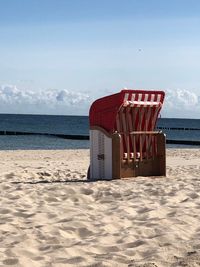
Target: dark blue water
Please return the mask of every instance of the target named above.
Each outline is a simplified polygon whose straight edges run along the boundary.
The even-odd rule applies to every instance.
[[[89,127],[89,121],[87,116],[64,116],[42,115],[26,115],[4,114],[0,114],[0,130],[15,131],[42,133],[66,134],[73,134],[88,135]]]
[[[63,116],[41,115],[26,115],[4,114],[0,114],[0,131],[16,131],[38,133],[64,134],[81,135],[89,135],[89,121],[87,116]],[[68,149],[85,148],[89,148],[89,141],[85,140],[69,140],[55,137],[51,136],[33,135],[25,135],[23,136],[19,135],[13,136],[5,135],[1,136],[0,134],[0,150],[4,150],[25,149]]]
[[[63,116],[41,115],[24,115],[4,114],[0,114],[0,131],[14,131],[42,133],[63,134],[85,135],[89,135],[89,121],[87,116]],[[34,135],[28,136],[27,135],[21,136],[9,136],[0,136],[0,150],[11,149],[66,149],[85,148],[89,148],[89,141],[81,140],[70,140],[64,139],[48,136]],[[182,128],[200,128],[200,120],[186,119],[167,119],[163,118],[158,120],[158,126],[162,127],[175,128],[179,127]],[[196,140],[200,141],[200,130],[191,131],[169,130],[162,130],[167,134],[167,139],[182,140]]]
[[[176,140],[183,140],[200,141],[200,125],[200,120],[196,119],[175,119],[163,118],[158,120],[157,126],[169,128],[182,128],[199,129],[199,130],[165,130],[167,129],[161,130],[166,134],[167,138],[167,139]]]

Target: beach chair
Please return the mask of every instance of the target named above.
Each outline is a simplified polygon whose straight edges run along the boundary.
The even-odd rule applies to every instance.
[[[166,176],[166,158],[165,143],[166,145],[165,135],[160,131],[155,131],[156,124],[164,99],[165,93],[161,91],[131,90],[122,90],[121,92],[98,99],[91,105],[89,114],[90,130],[90,167],[88,175],[89,179],[97,180],[102,179],[115,179],[142,176]]]

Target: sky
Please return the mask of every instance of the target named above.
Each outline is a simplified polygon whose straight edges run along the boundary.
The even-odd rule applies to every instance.
[[[166,1],[154,0],[26,0],[0,0],[0,113],[62,114],[87,115],[92,102],[99,97],[118,92],[123,88],[165,90],[166,96],[162,117],[200,118],[200,0],[170,0]]]

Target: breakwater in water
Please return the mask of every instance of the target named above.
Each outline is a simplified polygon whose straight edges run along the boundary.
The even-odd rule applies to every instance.
[[[158,130],[171,130],[175,131],[173,130],[180,131],[200,131],[200,128],[195,128],[181,127],[182,128],[178,127],[157,127]]]
[[[36,135],[49,136],[61,138],[65,139],[76,140],[89,140],[89,135],[83,135],[67,134],[63,134],[45,133],[28,132],[14,131],[0,131],[0,135]],[[189,145],[200,146],[200,140],[179,140],[167,139],[166,142],[168,144],[176,144]],[[173,131],[174,130],[184,130],[181,128],[172,128]],[[157,129],[162,130],[165,128],[163,127],[158,127]],[[167,130],[170,130],[171,128],[167,128]],[[184,129],[185,131],[189,129]],[[197,130],[196,128],[195,130]],[[198,130],[200,130],[199,128]]]
[[[4,114],[0,114],[0,150],[7,149],[68,149],[89,148],[89,116],[81,116],[37,115]],[[160,130],[166,134],[168,145],[174,147],[179,147],[187,145],[190,146],[200,146],[200,119],[181,119],[159,118],[157,124],[157,130]]]
[[[46,133],[27,132],[11,131],[0,131],[0,135],[37,135],[57,137],[66,139],[77,140],[89,140],[89,136],[87,135],[78,135],[62,134]]]

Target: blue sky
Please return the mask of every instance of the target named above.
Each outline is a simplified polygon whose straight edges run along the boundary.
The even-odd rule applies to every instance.
[[[163,116],[174,117],[191,117],[200,118],[200,17],[200,0],[171,0],[167,1],[155,0],[126,0],[122,1],[114,0],[31,0],[0,0],[0,112],[60,114],[87,114],[90,104],[96,98],[108,94],[118,92],[122,87],[142,89],[162,89],[168,92]]]

